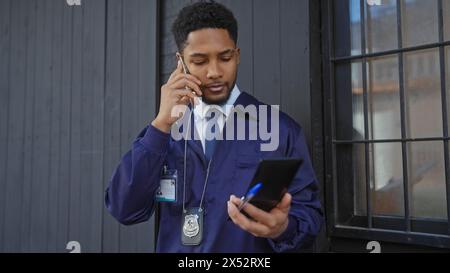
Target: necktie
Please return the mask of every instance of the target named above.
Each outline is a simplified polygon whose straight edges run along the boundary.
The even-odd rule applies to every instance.
[[[215,121],[217,121],[213,118],[215,117],[216,113],[217,112],[213,111],[209,112],[210,115],[206,115],[206,120],[208,125],[209,124],[214,122],[215,123],[208,126],[207,124],[207,129],[205,136],[205,157],[208,163],[210,161],[214,152],[215,147],[216,143],[215,135],[216,131],[218,131],[219,130],[218,125]],[[212,128],[209,131],[208,128]]]

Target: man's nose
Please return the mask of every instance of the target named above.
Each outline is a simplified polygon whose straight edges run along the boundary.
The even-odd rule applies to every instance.
[[[208,68],[207,77],[210,79],[215,79],[220,78],[224,75],[222,75],[222,71],[218,63],[219,62],[211,62],[211,63]]]

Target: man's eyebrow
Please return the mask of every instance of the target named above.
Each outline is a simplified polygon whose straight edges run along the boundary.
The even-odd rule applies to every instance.
[[[219,53],[219,55],[223,55],[227,54],[232,53],[236,50],[232,49],[228,49],[226,50],[225,50]]]
[[[193,53],[188,56],[192,57],[207,57],[208,55],[204,53]]]
[[[207,57],[208,55],[209,54],[201,53],[193,53],[189,55],[191,58],[198,57]],[[232,53],[236,50],[234,49],[227,49],[223,51],[218,54],[219,55],[223,55],[227,54]]]

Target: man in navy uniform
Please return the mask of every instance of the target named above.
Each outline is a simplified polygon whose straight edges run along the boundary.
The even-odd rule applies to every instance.
[[[267,106],[244,91],[239,90],[236,82],[240,53],[237,43],[238,26],[232,12],[222,5],[214,2],[200,2],[184,7],[177,16],[172,29],[178,49],[178,66],[161,89],[160,109],[156,118],[138,135],[131,148],[123,157],[111,178],[105,197],[106,207],[121,224],[129,225],[147,221],[158,207],[160,217],[156,252],[291,252],[311,246],[323,223],[323,215],[319,198],[318,183],[310,160],[303,130],[293,119],[281,112],[277,115],[278,126],[266,125],[277,130],[277,148],[263,152],[262,145],[268,141],[259,137],[251,140],[247,133],[245,139],[220,140],[207,138],[208,130],[225,134],[231,116],[235,114],[230,106],[255,107]],[[235,196],[244,196],[260,159],[281,158],[301,158],[303,162],[288,190],[278,205],[268,213],[248,203],[244,208],[245,214],[238,210],[241,200]],[[173,108],[189,104],[192,116],[186,115],[191,122],[187,125],[199,138],[177,139],[170,131],[183,118],[173,114]],[[234,121],[242,121],[251,129],[251,123],[257,123],[254,128],[260,128],[265,119],[261,119],[259,109],[256,115],[248,113],[237,117]],[[211,116],[215,116],[215,126],[209,126]]]

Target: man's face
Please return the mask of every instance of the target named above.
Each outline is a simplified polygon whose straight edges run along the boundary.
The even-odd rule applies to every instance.
[[[186,41],[186,45],[182,53],[186,65],[190,73],[202,81],[201,89],[203,93],[203,102],[210,104],[222,104],[226,102],[236,81],[237,73],[237,69],[240,59],[240,49],[236,47],[234,42],[226,29],[216,29],[208,28],[191,32],[188,36]]]

